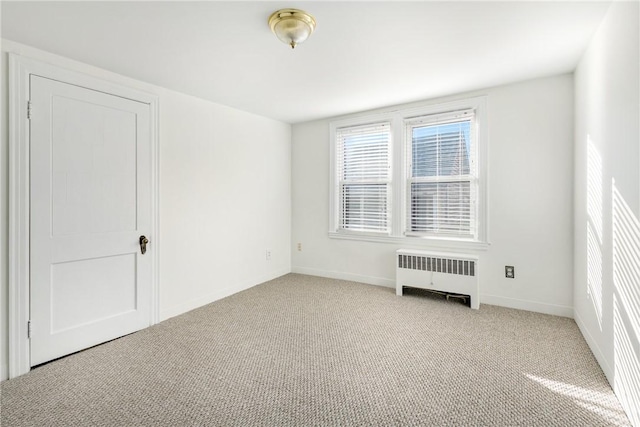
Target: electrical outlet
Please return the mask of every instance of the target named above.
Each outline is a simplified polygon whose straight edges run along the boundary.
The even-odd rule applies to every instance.
[[[515,278],[515,270],[514,266],[505,266],[505,277],[508,278]]]
[[[271,260],[271,251],[272,250],[268,249],[266,251],[266,260],[269,261]]]
[[[302,245],[299,241],[299,243],[297,243],[297,251],[302,251]]]

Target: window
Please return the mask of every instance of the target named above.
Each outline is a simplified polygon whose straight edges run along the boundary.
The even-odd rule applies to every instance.
[[[443,115],[426,116],[407,120],[406,127],[408,188],[407,203],[407,235],[426,236],[450,236],[472,238],[476,238],[476,204],[477,194],[476,159],[474,135],[474,110],[466,110]]]
[[[486,186],[486,141],[485,98],[480,97],[449,103],[395,111],[331,122],[331,196],[330,237],[413,244],[450,248],[485,248],[487,243]]]
[[[339,226],[341,230],[366,232],[389,232],[390,162],[390,123],[376,123],[368,125],[339,128],[336,131],[340,209],[339,214]]]

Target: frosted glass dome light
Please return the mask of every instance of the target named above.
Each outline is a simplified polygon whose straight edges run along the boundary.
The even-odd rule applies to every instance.
[[[307,39],[313,32],[316,26],[315,19],[309,13],[296,9],[282,9],[273,13],[269,18],[268,22],[272,32],[283,42],[291,46],[292,49]]]

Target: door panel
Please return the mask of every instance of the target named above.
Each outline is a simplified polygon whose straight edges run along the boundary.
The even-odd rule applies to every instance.
[[[150,326],[151,257],[140,253],[139,236],[150,232],[151,218],[151,160],[149,125],[149,105],[109,94],[33,75],[30,80],[32,115],[30,123],[31,165],[30,273],[31,359],[32,366]],[[151,241],[149,251],[154,249]]]
[[[135,254],[126,254],[114,256],[52,264],[51,273],[51,332],[55,334],[67,330],[80,327],[115,316],[136,311]],[[88,282],[92,286],[85,286]],[[83,304],[76,303],[83,300]]]
[[[53,236],[76,233],[92,233],[110,231],[136,230],[136,133],[131,131],[136,129],[136,113],[94,104],[81,100],[55,96],[53,100],[52,120],[53,160]]]

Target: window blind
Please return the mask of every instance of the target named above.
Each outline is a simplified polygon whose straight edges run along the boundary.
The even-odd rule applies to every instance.
[[[391,170],[390,165],[390,123],[376,123],[367,125],[339,128],[336,133],[338,165],[337,169],[339,188],[339,228],[343,230],[387,233],[390,231],[389,206]]]
[[[475,237],[477,217],[475,208],[477,195],[476,150],[473,132],[474,124],[473,111],[463,111],[445,115],[417,118],[407,121],[407,141],[411,141],[407,156],[408,164],[407,235],[450,235],[462,237]]]

